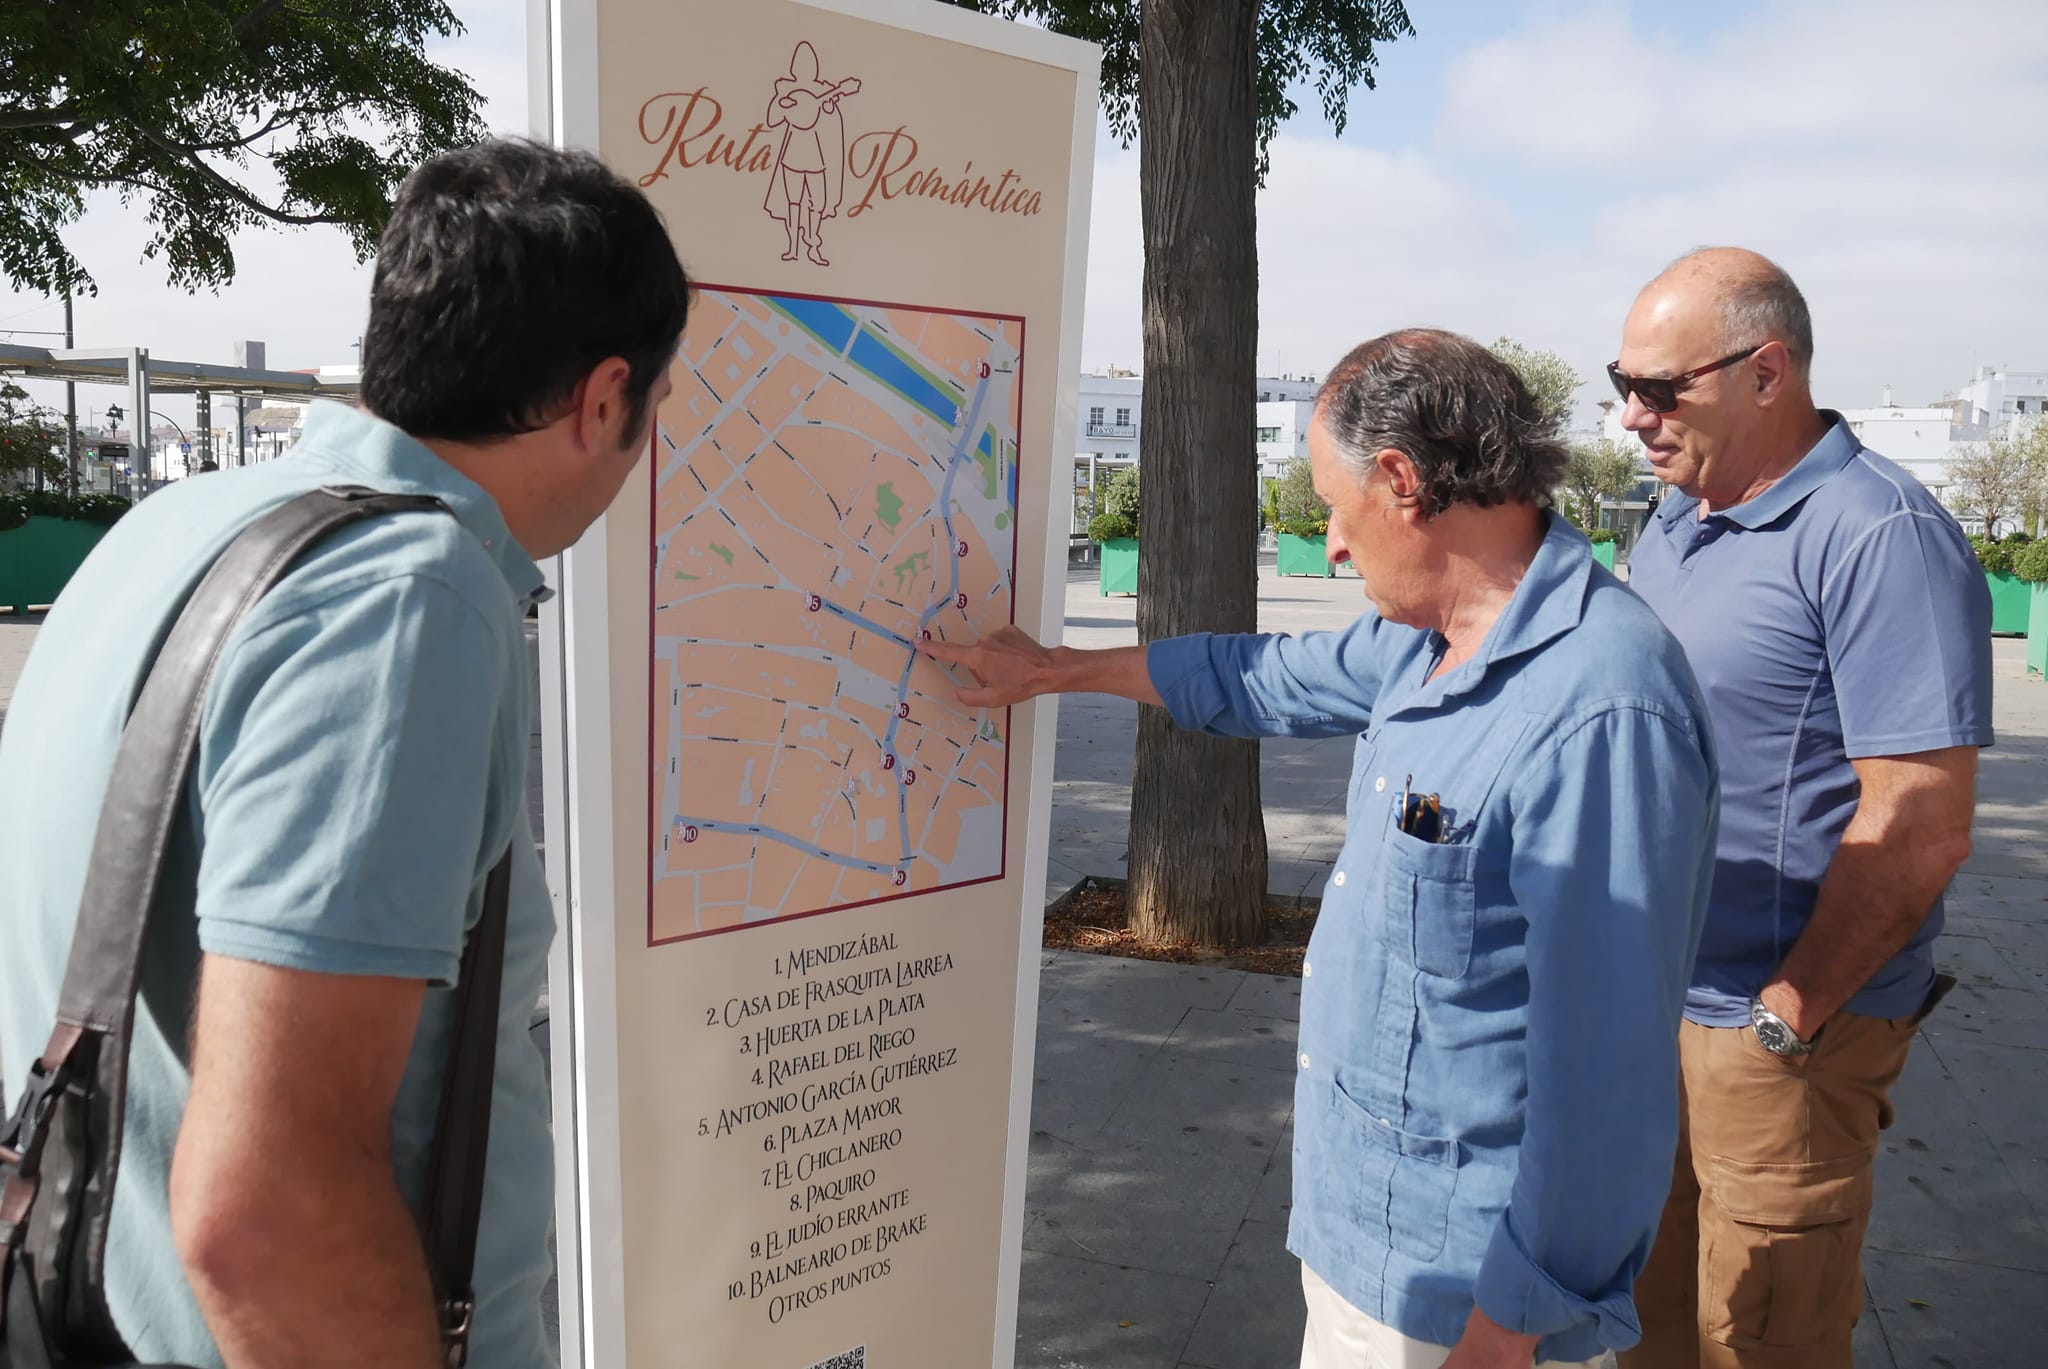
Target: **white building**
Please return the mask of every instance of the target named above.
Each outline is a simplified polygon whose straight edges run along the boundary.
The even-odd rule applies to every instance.
[[[1078,389],[1077,455],[1113,469],[1136,463],[1138,454],[1139,418],[1142,381],[1136,374],[1112,369],[1104,374],[1082,374]]]
[[[1863,445],[1903,467],[1938,497],[1948,483],[1945,465],[1957,444],[1955,414],[1949,406],[1904,407],[1887,404],[1874,408],[1841,410],[1844,420]]]
[[[2014,371],[2004,367],[1979,366],[1971,382],[1960,388],[1953,397],[1959,403],[1958,424],[1996,431],[2018,416],[2038,416],[2048,411],[2048,373]]]
[[[1142,376],[1113,366],[1102,373],[1082,373],[1077,388],[1078,415],[1073,486],[1075,494],[1075,532],[1083,530],[1086,493],[1097,480],[1105,480],[1118,469],[1140,464]],[[1255,435],[1246,465],[1259,477],[1277,478],[1291,459],[1307,457],[1306,436],[1320,379],[1308,376],[1286,375],[1255,378]]]
[[[1314,409],[1313,398],[1289,398],[1258,402],[1255,406],[1256,415],[1255,444],[1259,476],[1275,480],[1283,475],[1289,461],[1307,458],[1307,432]]]

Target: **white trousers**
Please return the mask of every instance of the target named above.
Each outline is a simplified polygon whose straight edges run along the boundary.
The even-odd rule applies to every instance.
[[[1440,1369],[1450,1354],[1450,1348],[1412,1339],[1359,1311],[1304,1264],[1301,1273],[1308,1316],[1300,1369]],[[1538,1369],[1599,1369],[1600,1359],[1573,1364],[1546,1360]]]

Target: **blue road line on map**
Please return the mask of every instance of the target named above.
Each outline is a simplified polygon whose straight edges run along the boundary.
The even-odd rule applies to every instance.
[[[864,328],[847,352],[848,359],[918,406],[943,421],[949,421],[957,410],[957,403],[868,330]]]
[[[859,324],[844,310],[826,301],[772,295],[767,297],[771,306],[784,313],[827,345],[834,353],[843,353]]]
[[[798,850],[813,857],[848,868],[884,874],[895,874],[897,867],[846,856],[825,849],[775,829],[761,825],[696,818],[678,815],[672,820],[671,831],[678,826],[693,826],[704,832],[723,832],[756,835]]]
[[[932,619],[945,607],[954,603],[959,593],[959,559],[951,518],[953,483],[962,466],[969,462],[968,449],[970,438],[979,428],[981,412],[990,378],[985,376],[977,382],[966,421],[960,425],[949,462],[939,504],[946,533],[945,556],[951,570],[949,591],[944,598],[928,606],[919,619],[920,640]],[[890,719],[884,742],[885,753],[894,755],[896,735],[901,721],[900,706],[908,701],[910,680],[918,654],[914,648],[907,659],[897,693],[899,713]],[[912,858],[907,828],[907,787],[898,776],[899,827],[905,864]],[[907,773],[907,761],[902,768]]]
[[[821,597],[820,601],[823,609],[868,633],[884,638],[902,648],[914,651],[914,644],[908,639],[876,623],[863,615]]]

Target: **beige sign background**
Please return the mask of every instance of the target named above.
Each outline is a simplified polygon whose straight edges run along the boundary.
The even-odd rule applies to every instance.
[[[536,6],[534,88],[550,138],[595,149],[661,207],[700,295],[650,457],[605,521],[556,568],[563,599],[544,637],[550,866],[566,929],[552,969],[565,1363],[946,1369],[1011,1362],[1053,724],[1050,705],[980,715],[951,704],[943,671],[914,652],[920,636],[963,637],[1011,620],[1052,639],[1059,629],[1097,57],[1087,45],[918,1],[558,0]]]

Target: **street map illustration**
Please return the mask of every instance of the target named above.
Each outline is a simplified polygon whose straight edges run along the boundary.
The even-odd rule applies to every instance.
[[[653,443],[652,807],[650,942],[663,942],[1001,877],[1005,859],[1008,710],[969,710],[953,701],[951,675],[916,649],[919,640],[972,640],[1012,621],[1022,320],[707,287],[694,305]]]

